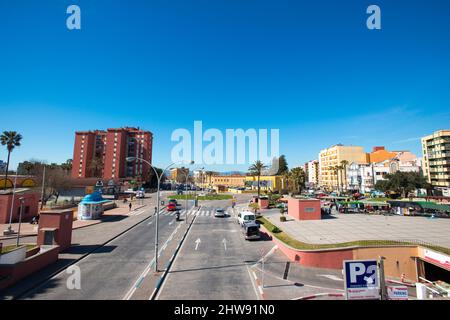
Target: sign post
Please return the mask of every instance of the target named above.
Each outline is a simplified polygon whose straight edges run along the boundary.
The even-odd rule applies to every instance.
[[[380,282],[378,269],[379,265],[377,260],[343,260],[343,265],[345,284],[345,292],[347,300],[377,300],[381,299],[379,282]]]

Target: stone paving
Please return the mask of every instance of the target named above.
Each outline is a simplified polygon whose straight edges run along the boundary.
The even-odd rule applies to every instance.
[[[325,244],[354,241],[359,240],[389,240],[418,241],[446,247],[450,247],[450,219],[440,218],[415,217],[391,215],[391,216],[359,214],[343,214],[335,213],[328,217],[322,220],[298,221],[287,215],[288,222],[280,222],[280,214],[278,209],[262,210],[262,213],[269,221],[294,238],[300,241],[312,244]]]

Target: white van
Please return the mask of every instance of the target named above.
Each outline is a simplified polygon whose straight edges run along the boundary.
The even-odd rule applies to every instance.
[[[256,215],[253,213],[249,211],[242,211],[244,212],[239,212],[237,216],[237,222],[242,226],[246,223],[253,222],[253,224],[256,220]]]

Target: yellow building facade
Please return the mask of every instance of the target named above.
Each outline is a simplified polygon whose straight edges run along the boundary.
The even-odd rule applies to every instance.
[[[424,176],[425,176],[430,184],[435,187],[450,188],[450,130],[440,130],[428,136],[426,136],[421,139],[423,159],[422,167]]]
[[[329,189],[337,189],[338,185],[338,175],[333,167],[341,165],[341,161],[346,160],[349,164],[353,162],[360,164],[364,164],[368,163],[368,157],[366,152],[364,152],[364,148],[360,146],[350,146],[336,145],[329,148],[320,151],[319,156],[319,182],[320,186]]]

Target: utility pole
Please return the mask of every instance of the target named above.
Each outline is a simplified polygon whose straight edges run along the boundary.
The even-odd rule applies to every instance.
[[[42,182],[41,199],[41,205],[40,210],[42,210],[44,205],[45,188],[45,178],[46,170],[46,166],[47,165],[43,164],[43,175]]]

